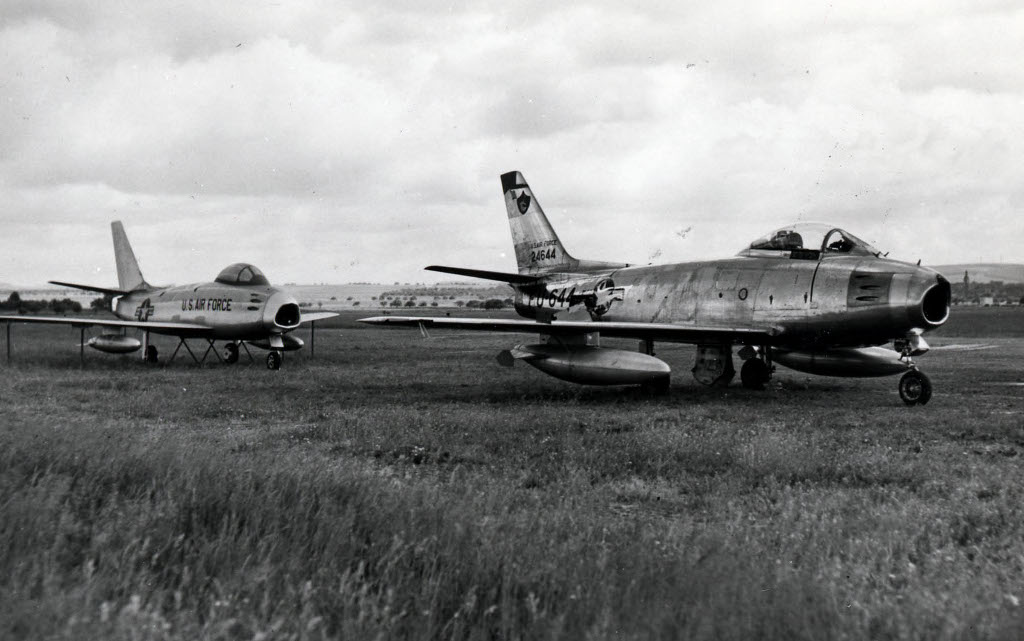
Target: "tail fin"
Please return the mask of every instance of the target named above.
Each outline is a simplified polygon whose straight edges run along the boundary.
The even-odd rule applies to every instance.
[[[565,249],[521,173],[517,171],[502,174],[501,181],[519,270],[521,274],[569,269],[577,262]]]
[[[583,271],[622,268],[629,264],[579,260],[570,255],[565,249],[521,173],[513,170],[500,176],[519,270],[519,274],[541,274],[559,271]]]
[[[136,258],[125,233],[122,223],[114,220],[111,225],[119,287],[123,291],[131,291],[150,288],[141,273]]]

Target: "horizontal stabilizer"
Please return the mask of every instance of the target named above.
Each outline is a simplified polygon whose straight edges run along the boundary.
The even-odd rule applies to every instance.
[[[301,313],[299,324],[319,321],[338,316],[339,314],[332,312],[317,312],[313,313]]]
[[[541,323],[531,320],[494,319],[484,318],[422,317],[381,316],[359,319],[359,322],[375,325],[489,331],[565,336],[598,333],[602,336],[686,343],[721,342],[756,342],[769,345],[780,332],[775,327],[723,327],[662,323],[625,322],[563,321],[555,320],[549,323]]]
[[[97,287],[98,286],[85,285],[59,281],[51,281],[49,283],[55,285],[100,293],[114,296],[125,295],[131,292],[116,289]]]
[[[427,270],[502,282],[513,284],[520,284],[524,285],[537,283],[540,279],[534,276],[523,275],[515,273],[510,273],[454,267],[432,265],[425,268]]]

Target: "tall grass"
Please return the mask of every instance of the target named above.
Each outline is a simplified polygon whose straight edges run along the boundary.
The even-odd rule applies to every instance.
[[[180,367],[152,372],[134,364],[91,363],[85,371],[19,363],[0,382],[0,638],[142,639],[500,638],[889,639],[1022,638],[1024,519],[1021,504],[1024,399],[1012,389],[985,387],[988,371],[1011,371],[1020,347],[997,356],[973,351],[955,357],[974,377],[958,391],[953,361],[932,363],[944,390],[924,411],[902,409],[885,382],[836,382],[782,376],[768,393],[708,390],[678,381],[671,397],[652,400],[627,392],[576,388],[519,371],[491,373],[489,361],[432,345],[405,345],[401,333],[370,333],[357,351],[326,335],[323,363],[291,359],[283,370]]]

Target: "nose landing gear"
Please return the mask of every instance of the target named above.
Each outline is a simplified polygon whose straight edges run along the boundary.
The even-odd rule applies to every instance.
[[[273,370],[279,370],[283,361],[283,356],[281,352],[276,350],[273,350],[269,352],[266,360],[268,369]]]
[[[235,364],[239,359],[239,348],[237,343],[230,342],[225,346],[224,361],[228,364]]]
[[[913,356],[919,355],[928,351],[929,347],[922,337],[921,330],[911,330],[903,340],[897,340],[894,346],[900,353],[900,360],[904,360],[911,369],[900,378],[898,388],[900,396],[906,405],[910,406],[927,404],[932,396],[932,385],[930,379],[916,367],[913,361]]]
[[[932,396],[932,385],[929,378],[915,367],[903,375],[899,382],[899,393],[902,400],[909,406],[927,404]]]

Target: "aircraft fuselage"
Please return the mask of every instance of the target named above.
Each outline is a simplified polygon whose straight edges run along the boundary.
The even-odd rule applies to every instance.
[[[253,286],[233,285],[211,282],[133,292],[113,299],[112,310],[122,320],[149,322],[195,323],[212,329],[195,335],[213,339],[238,340],[258,340],[295,329],[299,325],[300,313],[298,304],[293,295],[271,286]],[[152,329],[154,333],[189,335],[181,330],[167,331]]]
[[[940,326],[948,316],[949,284],[937,271],[902,262],[878,257],[848,256],[803,259],[786,257],[740,256],[727,259],[656,266],[629,267],[584,274],[550,274],[541,285],[516,286],[516,310],[524,317],[537,318],[553,314],[564,321],[570,313],[586,311],[593,320],[616,322],[681,323],[705,326],[738,327],[765,326],[779,329],[776,344],[809,347],[874,345],[901,337],[913,328],[927,330]]]

